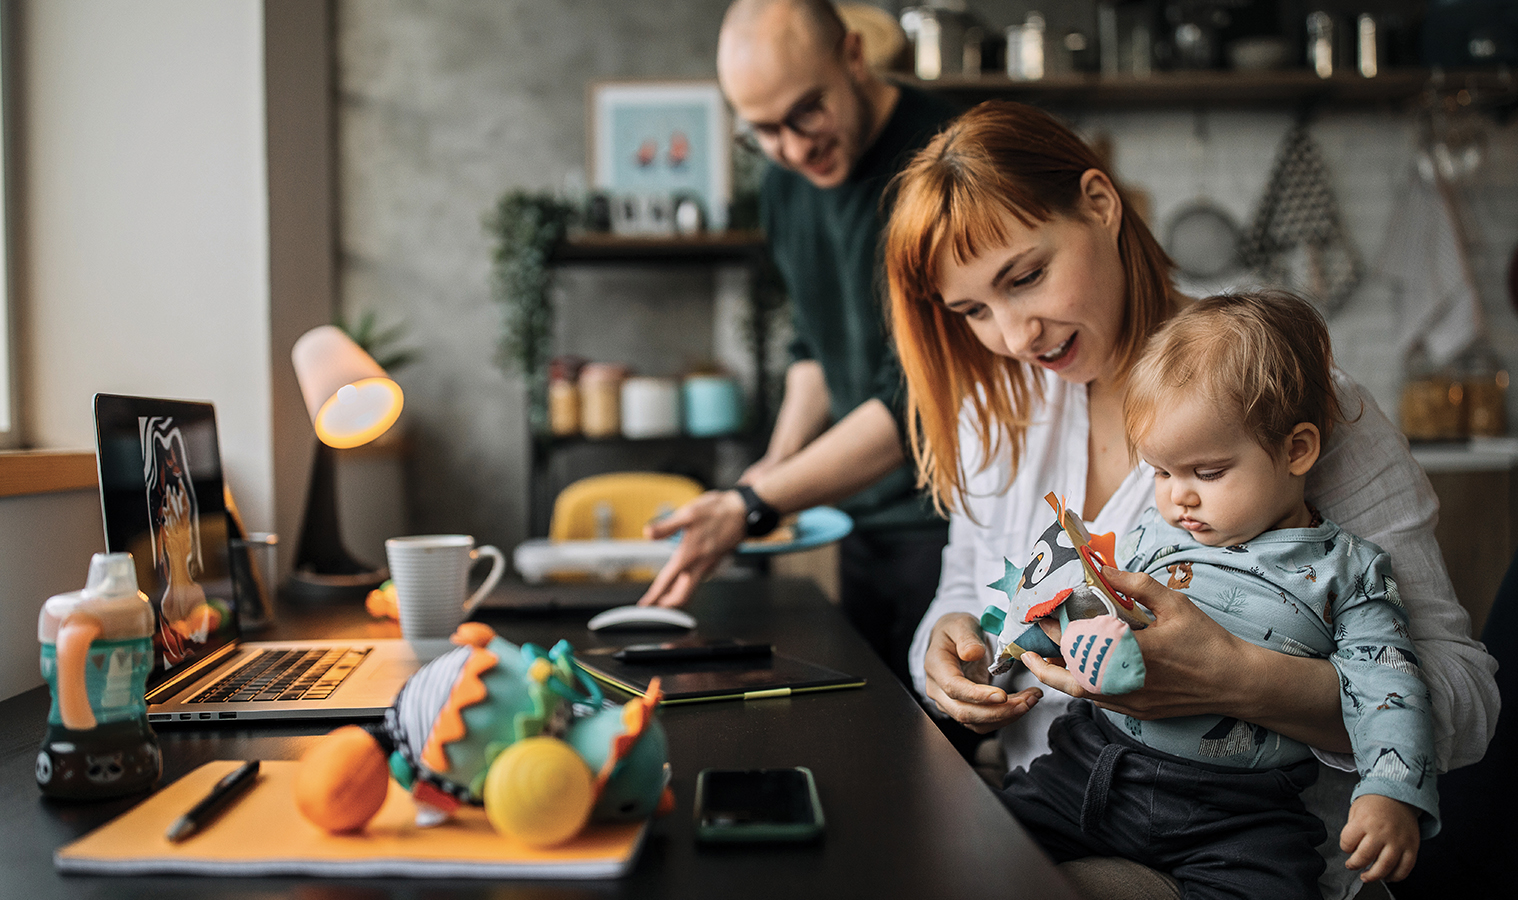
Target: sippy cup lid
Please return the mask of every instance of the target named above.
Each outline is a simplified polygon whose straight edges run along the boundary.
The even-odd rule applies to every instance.
[[[152,635],[154,626],[153,611],[146,595],[139,591],[134,560],[130,553],[94,553],[89,568],[86,586],[83,590],[56,595],[47,600],[39,614],[38,641],[55,644],[59,627],[70,615],[83,611],[101,622],[103,639],[125,639]]]

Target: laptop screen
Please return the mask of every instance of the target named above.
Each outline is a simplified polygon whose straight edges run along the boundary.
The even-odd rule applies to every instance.
[[[207,403],[99,394],[95,398],[98,468],[107,550],[133,554],[140,589],[147,595],[155,608],[154,661],[151,685],[238,638],[238,623],[228,556],[229,519],[226,513],[214,407]]]

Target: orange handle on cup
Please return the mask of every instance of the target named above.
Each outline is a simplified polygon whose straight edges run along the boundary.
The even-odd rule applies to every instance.
[[[61,622],[56,638],[57,684],[59,710],[63,725],[70,730],[83,731],[95,729],[97,723],[88,694],[85,670],[91,644],[103,633],[103,625],[96,617],[76,611]]]

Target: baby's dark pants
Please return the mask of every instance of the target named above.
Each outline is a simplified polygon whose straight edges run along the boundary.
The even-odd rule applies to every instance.
[[[1050,752],[1008,775],[999,796],[1057,863],[1090,856],[1118,856],[1137,861],[1175,877],[1187,898],[1321,898],[1317,881],[1326,864],[1316,849],[1327,836],[1322,820],[1308,812],[1298,795],[1318,778],[1316,759],[1274,769],[1241,769],[1208,765],[1160,753],[1137,742],[1112,725],[1088,703],[1079,701],[1050,727]]]

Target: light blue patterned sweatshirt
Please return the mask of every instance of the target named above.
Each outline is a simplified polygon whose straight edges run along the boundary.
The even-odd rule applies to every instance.
[[[1438,832],[1438,816],[1431,699],[1422,678],[1388,556],[1380,548],[1326,521],[1315,527],[1267,531],[1244,544],[1212,548],[1196,542],[1187,532],[1167,524],[1152,507],[1118,546],[1118,562],[1128,571],[1143,571],[1184,594],[1229,632],[1258,646],[1295,656],[1330,659],[1340,675],[1343,718],[1353,746],[1359,780],[1353,796],[1372,793],[1403,801],[1421,810],[1420,825],[1425,838]],[[1290,764],[1313,756],[1306,744],[1235,718],[1207,715],[1143,721],[1106,710],[1108,718],[1142,743],[1169,754],[1210,764],[1263,769]]]

